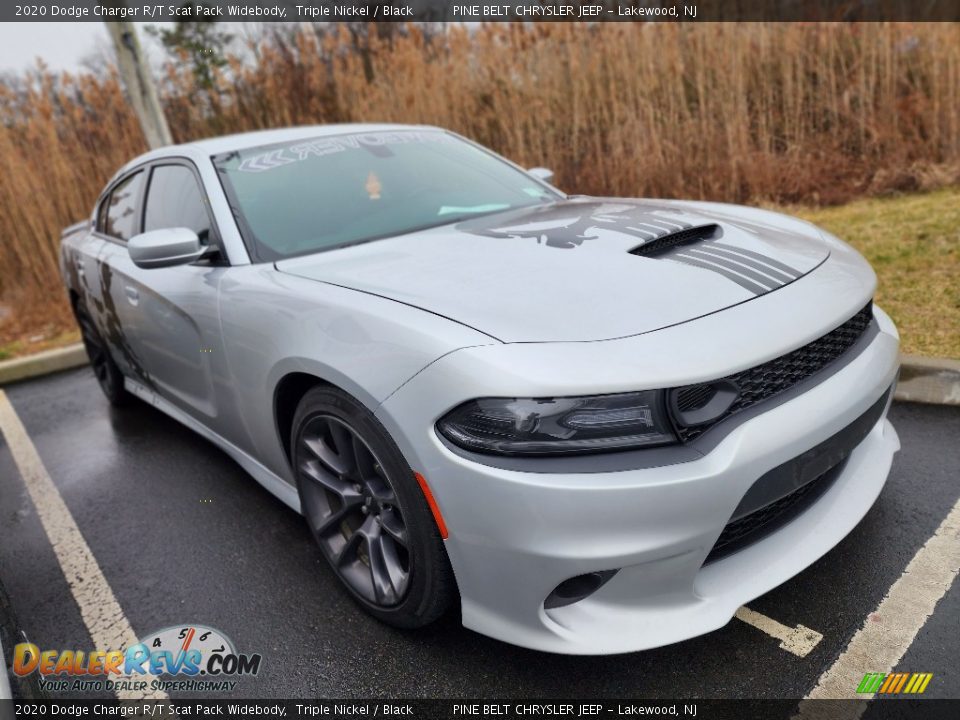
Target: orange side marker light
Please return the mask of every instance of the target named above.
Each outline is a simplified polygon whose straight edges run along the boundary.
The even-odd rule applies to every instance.
[[[433,515],[441,536],[445,541],[448,537],[448,530],[439,508],[425,478],[419,473],[415,472],[414,474],[424,496]]]

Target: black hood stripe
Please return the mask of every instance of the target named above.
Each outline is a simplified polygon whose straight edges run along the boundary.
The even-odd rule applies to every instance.
[[[670,232],[674,232],[692,227],[690,224],[674,220],[661,217],[645,221],[646,222],[651,222],[664,227]]]
[[[646,232],[651,232],[657,237],[662,237],[677,231],[672,228],[666,228],[656,224],[648,219],[643,220],[635,220],[635,225],[642,226],[637,229]]]
[[[626,230],[642,233],[651,237],[648,239],[655,239],[661,236],[660,233],[655,233],[650,230],[631,226],[627,226]]]
[[[801,277],[803,273],[781,262],[760,253],[719,242],[714,242],[713,246],[732,252],[743,255],[766,264],[789,275],[794,279]]]
[[[717,222],[695,225],[682,218],[700,219],[701,215],[671,206],[599,199],[587,202],[571,200],[464,220],[456,226],[459,230],[484,237],[528,239],[546,247],[572,249],[601,238],[604,230],[634,237],[640,244],[628,251],[633,255],[653,259],[671,260],[718,274],[757,295],[773,291],[801,277],[804,273],[767,255],[720,242],[724,235],[724,226]],[[727,220],[731,227],[743,229],[761,239],[776,239],[778,231],[774,228],[741,222],[735,218]]]
[[[717,273],[736,283],[756,295],[763,295],[770,291],[769,288],[759,285],[736,273],[728,270],[720,266],[694,258],[682,255],[676,255],[668,258],[688,265]]]
[[[743,263],[720,256],[717,256],[705,249],[697,248],[687,248],[683,252],[688,255],[692,255],[698,259],[715,264],[742,275],[771,290],[781,287],[786,283],[771,278],[756,271]]]
[[[685,228],[658,218],[656,219],[647,217],[637,223],[640,224],[652,227],[658,230],[660,235],[665,232],[672,233]]]
[[[759,262],[705,243],[695,249],[699,252],[710,255],[725,260],[729,263],[733,263],[763,274],[765,282],[768,278],[775,280],[779,287],[790,282],[795,279],[765,264]]]

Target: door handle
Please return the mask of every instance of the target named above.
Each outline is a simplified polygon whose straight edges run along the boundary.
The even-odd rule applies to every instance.
[[[136,305],[139,301],[140,297],[139,292],[134,286],[125,285],[125,293],[127,297],[131,304]]]
[[[84,263],[80,260],[75,261],[75,266],[77,270],[79,275],[82,276],[85,274],[84,265]]]

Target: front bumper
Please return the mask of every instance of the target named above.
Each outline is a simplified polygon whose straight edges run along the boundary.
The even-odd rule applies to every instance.
[[[686,639],[723,627],[741,606],[800,572],[836,545],[864,516],[883,488],[899,441],[884,412],[849,456],[824,495],[788,524],[736,553],[703,566],[706,557],[749,488],[765,473],[828,440],[859,418],[891,388],[898,370],[898,338],[891,320],[876,307],[877,334],[852,359],[810,389],[734,427],[706,456],[656,467],[606,472],[544,473],[520,471],[477,463],[446,447],[433,430],[437,412],[425,398],[431,378],[411,382],[382,405],[378,413],[414,467],[428,478],[451,533],[446,546],[461,590],[463,625],[493,637],[530,648],[572,654],[603,654],[642,650]],[[559,583],[578,574],[619,569],[613,578],[592,595],[572,605],[546,610],[543,601]],[[429,427],[429,432],[410,438],[400,427]]]

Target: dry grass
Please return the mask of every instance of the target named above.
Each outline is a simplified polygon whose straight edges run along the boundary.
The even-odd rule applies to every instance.
[[[812,24],[582,25],[553,23],[526,29],[519,25],[486,26],[472,32],[456,27],[429,38],[413,27],[381,38],[383,27],[353,39],[343,31],[323,36],[276,36],[256,46],[252,64],[232,60],[210,89],[198,88],[185,66],[170,64],[162,81],[164,104],[177,141],[248,129],[318,122],[395,121],[443,125],[475,139],[524,164],[548,165],[557,172],[558,184],[569,191],[605,195],[706,198],[739,202],[834,204],[867,195],[936,188],[960,182],[960,28],[956,25]],[[40,69],[27,83],[0,87],[0,343],[43,334],[54,336],[71,325],[55,265],[60,228],[88,215],[95,196],[118,166],[144,149],[142,136],[114,75],[54,76]],[[951,345],[932,341],[913,346],[909,335],[906,347],[922,351]]]
[[[889,199],[868,199],[833,208],[789,210],[832,232],[853,245],[870,261],[878,275],[879,285],[876,299],[898,324],[904,352],[926,355],[960,358],[960,187]]]

